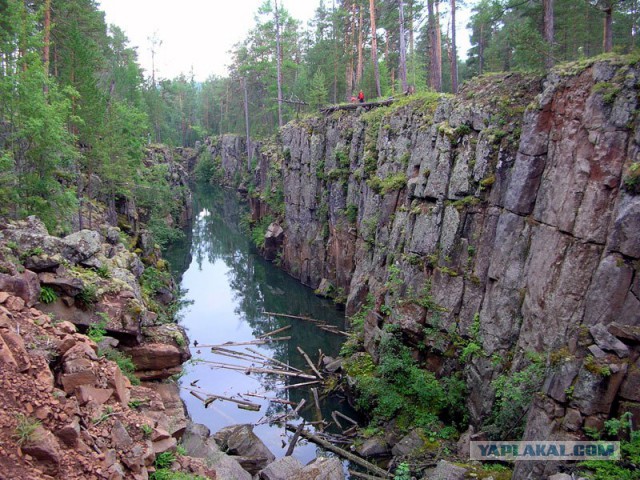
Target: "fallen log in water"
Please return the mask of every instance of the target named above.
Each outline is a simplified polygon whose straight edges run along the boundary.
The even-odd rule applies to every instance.
[[[295,409],[290,412],[282,414],[272,418],[264,418],[258,421],[255,425],[261,425],[267,423],[271,424],[282,421],[286,421],[297,416],[302,408],[307,401],[303,398],[300,402]]]
[[[227,342],[222,344],[208,345],[199,345],[200,348],[215,348],[231,346],[259,345],[268,344],[277,341],[286,341],[291,339],[291,336],[287,336],[285,337],[278,337],[262,339],[258,339],[250,341],[242,342]]]
[[[317,388],[313,387],[310,389],[313,395],[315,407],[315,412],[316,420],[321,421],[323,421],[323,417],[321,409],[320,404]],[[322,432],[323,428],[323,424],[322,423],[319,427],[319,428]]]
[[[244,395],[257,398],[261,398],[267,400],[271,402],[289,405],[294,407],[298,405],[296,404],[298,403],[287,400],[272,397],[268,397],[263,395],[251,393],[245,393]]]
[[[284,327],[283,327],[264,334],[259,337],[260,338],[264,338],[269,337],[275,334],[280,333],[292,327],[289,325]]]
[[[306,353],[302,348],[298,346],[297,349],[300,354],[301,354],[312,370],[316,375],[318,378],[323,379],[323,376],[315,366],[309,357]]]
[[[245,373],[256,373],[271,374],[310,379],[316,379],[316,377],[308,374],[303,373],[257,367],[228,364],[224,363],[205,360],[199,360],[200,363],[208,364],[215,368],[220,368],[244,372]]]
[[[285,456],[291,456],[294,450],[296,444],[305,425],[305,421],[303,420],[304,421],[300,424],[299,424],[296,430],[287,450],[285,454]]]
[[[340,417],[356,426],[358,425],[358,422],[355,420],[338,411],[335,411],[335,414]]]
[[[265,360],[251,355],[250,355],[221,348],[212,348],[211,351],[214,354],[249,362],[254,362],[266,366],[270,363]]]
[[[358,429],[358,427],[359,426],[355,425],[349,428],[350,429],[343,430],[343,435],[348,436],[354,436],[356,433]]]
[[[349,333],[339,330],[336,328],[332,328],[326,325],[320,325],[319,328],[324,331],[345,336],[349,336]]]
[[[344,458],[358,465],[383,478],[390,478],[391,476],[388,472],[356,455],[353,454],[311,433],[306,430],[301,430],[301,436],[326,449],[331,451]],[[284,427],[290,431],[294,432],[298,427],[288,424]]]
[[[272,312],[263,311],[263,314],[271,316],[276,316],[301,320],[308,321],[314,323],[319,323],[323,324],[326,323],[320,320],[305,316],[286,314],[282,313]]]
[[[264,355],[257,351],[247,347],[246,350],[250,352],[259,357],[274,363],[274,364],[279,365],[288,369],[302,373],[303,373],[302,370],[296,369],[298,368],[293,367],[286,363],[280,361],[271,357]]]
[[[344,427],[342,425],[339,421],[336,414],[336,411],[333,411],[332,414],[332,418],[336,424],[340,429],[344,431]]]
[[[314,381],[306,382],[301,383],[291,384],[282,388],[282,390],[286,390],[294,388],[306,386],[321,383],[318,379]]]
[[[189,389],[190,394],[196,398],[204,402],[205,400],[206,402],[206,397],[205,397],[201,395],[197,392]]]
[[[200,391],[189,389],[187,389],[193,396],[203,401],[206,409],[214,400],[221,400],[230,402],[238,404],[239,409],[241,407],[255,411],[259,411],[261,407],[260,405],[255,403],[244,400],[240,400],[232,398]]]

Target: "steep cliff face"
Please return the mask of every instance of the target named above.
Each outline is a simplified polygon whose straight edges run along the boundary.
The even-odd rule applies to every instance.
[[[533,353],[544,354],[544,393],[530,409],[525,439],[574,436],[586,426],[598,428],[609,415],[630,410],[640,413],[637,364],[640,320],[640,196],[636,195],[640,134],[637,115],[639,65],[609,60],[557,70],[545,78],[511,74],[487,76],[465,87],[457,97],[424,97],[365,113],[341,113],[290,123],[281,132],[282,153],[278,157],[282,175],[285,237],[281,255],[282,266],[304,283],[316,289],[325,278],[337,293],[347,295],[347,313],[354,313],[371,293],[377,306],[365,321],[365,347],[374,356],[385,324],[400,324],[406,340],[439,375],[462,368],[469,388],[468,406],[472,424],[482,426],[495,408],[494,379],[526,368]],[[456,339],[476,343],[478,348],[462,362],[456,356]],[[258,190],[265,189],[256,173]],[[531,472],[522,470],[519,479]]]

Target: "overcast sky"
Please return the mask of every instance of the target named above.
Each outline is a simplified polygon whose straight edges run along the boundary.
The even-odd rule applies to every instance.
[[[196,80],[201,81],[212,75],[226,76],[230,58],[228,53],[234,44],[242,40],[254,24],[254,16],[263,0],[182,0],[178,3],[174,0],[98,0],[106,15],[107,23],[116,25],[123,29],[133,47],[137,47],[139,59],[148,76],[151,70],[150,38],[154,35],[163,42],[156,54],[156,77],[161,78],[171,78],[193,70]],[[313,15],[320,0],[280,0],[292,16],[305,24]],[[464,12],[460,12],[456,23],[459,29],[460,56],[464,57],[468,43],[467,36],[462,30],[467,21]]]

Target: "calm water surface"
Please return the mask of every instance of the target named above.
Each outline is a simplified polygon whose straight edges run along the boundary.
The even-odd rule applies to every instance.
[[[321,330],[315,325],[306,321],[266,316],[263,311],[306,316],[321,320],[344,331],[344,315],[330,302],[315,296],[312,291],[258,256],[240,225],[241,218],[247,214],[247,209],[238,199],[235,192],[211,187],[198,187],[194,193],[194,223],[184,239],[165,252],[183,288],[187,290],[186,299],[192,303],[183,309],[181,322],[187,329],[192,344],[207,345],[249,341],[274,330],[291,324],[290,328],[275,337],[291,336],[291,340],[247,347],[306,371],[311,370],[295,347],[300,346],[317,363],[320,350],[330,356],[336,356],[345,337]],[[252,374],[213,367],[208,361],[247,366],[250,362],[213,354],[210,348],[191,346],[191,352],[195,360],[186,366],[186,373],[181,380],[181,393],[193,421],[207,425],[214,432],[228,425],[260,422],[265,416],[284,412],[284,405],[245,395],[251,393],[298,402],[304,397],[307,402],[301,416],[308,422],[318,420],[312,394],[307,386],[283,391],[284,386],[309,380],[263,374]],[[254,431],[277,457],[283,456],[292,435],[281,426],[264,424],[255,427]],[[201,392],[247,400],[260,405],[260,412],[241,410],[232,402],[216,401],[205,408],[202,402],[190,394],[191,384],[195,381]],[[330,422],[332,410],[338,410],[353,416],[344,399],[334,396],[322,400],[322,416]],[[299,442],[293,455],[305,464],[316,456],[317,447],[311,443]],[[227,348],[246,353],[246,345]]]

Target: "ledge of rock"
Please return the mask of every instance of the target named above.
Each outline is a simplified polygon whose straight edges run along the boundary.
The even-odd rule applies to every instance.
[[[133,347],[123,347],[123,351],[131,356],[132,360],[136,367],[136,371],[143,377],[163,378],[165,376],[162,372],[166,373],[166,377],[170,376],[173,369],[181,366],[188,358],[181,349],[175,346],[162,343],[148,343]]]

